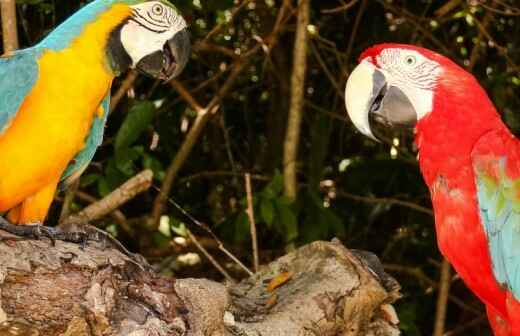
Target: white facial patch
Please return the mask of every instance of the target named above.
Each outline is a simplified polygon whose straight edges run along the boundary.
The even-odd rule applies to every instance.
[[[159,1],[153,1],[131,6],[133,13],[127,24],[124,25],[121,30],[121,41],[126,51],[132,59],[132,66],[135,66],[142,58],[155,52],[162,50],[167,41],[174,37],[180,31],[187,27],[185,20],[171,7]]]
[[[377,62],[380,66],[380,70],[385,75],[388,85],[397,87],[402,90],[412,104],[417,114],[418,121],[432,111],[433,107],[433,102],[434,90],[437,84],[437,80],[442,72],[440,65],[436,62],[428,59],[417,51],[397,48],[384,49],[377,57]]]

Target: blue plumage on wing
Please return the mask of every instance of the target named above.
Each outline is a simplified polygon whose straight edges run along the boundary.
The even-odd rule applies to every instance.
[[[87,167],[93,158],[97,149],[102,143],[106,123],[110,107],[110,92],[108,92],[101,104],[103,111],[102,117],[97,115],[95,117],[90,131],[85,142],[85,146],[75,157],[69,165],[62,176],[60,184],[60,188],[64,188],[81,175],[81,174]]]
[[[0,135],[6,130],[22,105],[25,98],[31,91],[37,81],[39,74],[39,70],[37,61],[40,53],[38,48],[29,48],[15,53],[11,56],[4,58],[0,58],[0,96],[2,99],[0,106]]]
[[[480,216],[487,236],[489,249],[495,278],[500,284],[509,289],[516,299],[520,299],[520,213],[516,210],[514,197],[515,193],[511,192],[512,180],[506,175],[505,168],[506,158],[497,159],[496,164],[500,174],[497,185],[491,185],[486,182],[486,173],[477,169],[475,171],[477,190],[477,197],[480,210]]]

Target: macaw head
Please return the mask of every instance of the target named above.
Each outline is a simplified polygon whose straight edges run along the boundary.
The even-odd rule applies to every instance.
[[[150,76],[167,81],[179,75],[187,64],[190,54],[190,40],[186,22],[174,6],[165,0],[147,1],[127,1],[131,3],[131,15],[110,34],[108,45],[110,59],[116,69],[130,67]]]
[[[473,76],[449,59],[430,50],[411,45],[395,44],[381,44],[368,49],[359,58],[360,63],[352,72],[347,82],[345,96],[347,111],[356,128],[363,134],[375,139],[372,126],[374,122],[390,127],[402,127],[413,128],[421,126],[421,123],[435,115],[435,120],[448,124],[447,120],[454,119],[467,120],[467,124],[479,119],[485,120],[484,115],[475,116],[482,109],[474,104],[488,105],[489,98]]]
[[[167,81],[180,74],[186,65],[190,55],[190,40],[186,22],[176,8],[169,2],[165,0],[94,0],[83,7],[56,28],[44,39],[40,42],[39,47],[56,51],[64,50],[74,43],[82,44],[83,58],[87,59],[98,51],[104,52],[111,70],[117,75],[129,68],[133,68],[153,77]]]

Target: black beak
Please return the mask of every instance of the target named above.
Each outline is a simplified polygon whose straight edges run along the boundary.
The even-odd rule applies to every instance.
[[[161,80],[168,81],[178,76],[184,69],[190,57],[191,51],[191,46],[190,37],[187,29],[183,29],[176,34],[173,38],[167,41],[163,47],[163,49],[145,57],[140,61],[138,63],[136,67],[140,72]]]
[[[362,62],[353,70],[347,82],[345,96],[347,111],[353,123],[360,132],[376,140],[378,139],[374,132],[378,130],[373,123],[382,124],[385,126],[411,128],[415,126],[417,122],[417,114],[411,101],[399,87],[391,84],[385,76],[385,73],[380,70],[370,62]]]
[[[401,89],[396,86],[389,86],[384,76],[380,71],[376,70],[373,74],[373,84],[372,101],[369,108],[369,121],[373,120],[386,126],[392,127],[409,128],[413,128],[417,122],[417,114],[411,102]]]

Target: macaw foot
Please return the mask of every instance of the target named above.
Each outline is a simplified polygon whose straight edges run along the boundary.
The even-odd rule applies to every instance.
[[[54,246],[56,240],[62,240],[69,241],[77,243],[81,241],[81,237],[78,235],[74,235],[71,233],[66,234],[61,230],[57,228],[43,226],[38,224],[32,225],[17,225],[13,224],[6,220],[2,217],[0,217],[0,229],[21,238],[30,239],[37,239],[46,238],[50,239]]]
[[[90,241],[99,242],[105,247],[112,247],[130,258],[133,263],[143,270],[152,268],[141,255],[132,253],[125,248],[120,242],[108,233],[102,230],[88,224],[76,224],[68,226],[64,228],[58,227],[49,227],[38,224],[32,225],[15,225],[0,216],[0,229],[19,237],[18,239],[34,239],[39,240],[43,238],[48,238],[54,247],[56,241],[61,241],[78,244],[85,248]]]

